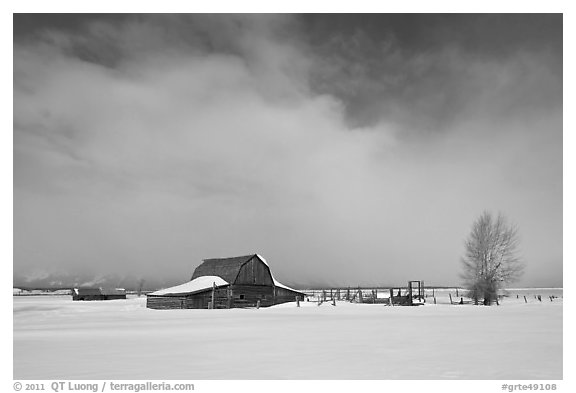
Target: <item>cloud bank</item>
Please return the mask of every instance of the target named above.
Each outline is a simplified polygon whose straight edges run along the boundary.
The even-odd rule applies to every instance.
[[[343,34],[329,17],[327,26],[300,16],[201,15],[96,17],[68,27],[64,22],[17,32],[14,45],[14,270],[16,275],[40,270],[109,272],[186,280],[203,258],[259,253],[267,258],[279,279],[291,284],[392,285],[419,278],[436,285],[458,284],[459,260],[471,223],[484,210],[501,211],[519,226],[527,269],[523,285],[562,285],[562,92],[561,55],[552,46],[509,44],[510,51],[477,50],[445,37],[427,51],[407,40],[396,30],[373,31],[361,25]]]

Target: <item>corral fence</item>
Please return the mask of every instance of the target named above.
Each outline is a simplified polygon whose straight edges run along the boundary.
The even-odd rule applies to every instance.
[[[324,302],[345,301],[356,303],[373,304],[382,304],[386,305],[390,304],[390,300],[391,290],[393,290],[393,297],[407,296],[408,291],[408,287],[384,287],[339,287],[306,289],[300,291],[306,294],[306,301],[317,302],[320,304]],[[498,305],[503,302],[539,303],[561,301],[563,297],[562,289],[544,290],[539,290],[539,288],[534,288],[530,290],[502,290],[499,294],[496,303]],[[467,290],[463,288],[453,287],[454,288],[440,287],[424,287],[424,297],[423,302],[431,304],[463,305],[470,304],[476,304],[474,300],[467,296]],[[482,304],[481,300],[477,303]]]

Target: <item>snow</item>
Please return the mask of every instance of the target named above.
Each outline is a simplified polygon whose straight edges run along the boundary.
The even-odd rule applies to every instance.
[[[18,296],[36,296],[41,295],[50,296],[71,295],[71,289],[46,290],[40,289],[36,289],[28,290],[30,289],[13,288],[13,295]]]
[[[14,379],[217,379],[480,379],[533,380],[562,378],[562,299],[537,301],[533,296],[527,296],[528,303],[514,295],[504,299],[500,306],[452,306],[441,302],[415,307],[392,307],[381,305],[324,302],[320,307],[315,302],[287,303],[270,308],[218,310],[150,310],[145,307],[145,297],[99,302],[73,302],[70,296],[13,296],[13,351]]]
[[[202,276],[190,281],[180,285],[164,289],[151,293],[151,295],[157,295],[180,294],[189,294],[200,291],[213,288],[214,283],[218,287],[224,286],[229,284],[228,282],[218,276]]]

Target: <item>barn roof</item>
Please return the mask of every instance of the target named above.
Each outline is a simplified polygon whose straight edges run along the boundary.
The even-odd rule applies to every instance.
[[[202,264],[197,267],[194,272],[192,278],[193,279],[200,277],[209,275],[221,277],[221,278],[230,283],[234,283],[239,272],[242,266],[258,254],[252,254],[250,255],[227,258],[223,258],[205,259]]]
[[[275,279],[267,262],[260,254],[251,254],[243,256],[226,258],[221,258],[205,259],[203,263],[196,268],[192,276],[192,280],[205,276],[216,276],[220,277],[229,283],[234,283],[239,272],[242,266],[253,258],[255,257],[261,260],[268,268],[275,286],[299,293],[303,293],[281,283]]]
[[[101,291],[100,288],[91,288],[82,287],[78,288],[74,288],[74,290],[75,294],[84,296],[97,295],[101,295]]]
[[[302,292],[287,286],[283,284],[276,280],[272,274],[271,269],[269,268],[275,286],[290,290],[295,292],[302,293]],[[261,255],[257,254],[256,255],[259,259],[263,261],[264,264],[269,267],[269,266],[266,260]]]
[[[187,295],[204,291],[212,288],[214,284],[218,287],[220,287],[228,285],[228,282],[217,276],[211,276],[210,275],[196,278],[186,283],[176,286],[160,290],[149,294],[149,295],[154,296],[162,296]]]
[[[122,288],[101,288],[101,294],[104,295],[126,295],[126,290]]]

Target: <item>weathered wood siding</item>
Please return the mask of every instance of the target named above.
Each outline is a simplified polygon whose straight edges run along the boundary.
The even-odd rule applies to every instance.
[[[114,294],[110,295],[104,295],[105,300],[111,300],[126,299],[126,294]]]
[[[219,288],[215,290],[214,295],[215,304],[213,308],[245,308],[256,307],[259,300],[261,307],[266,307],[287,302],[291,302],[295,301],[296,296],[300,296],[300,300],[303,300],[303,296],[295,292],[281,288],[273,288],[272,286],[256,285],[236,285],[226,288]],[[209,303],[212,299],[212,290],[186,296],[147,296],[147,308],[156,309],[208,309]]]
[[[212,299],[212,290],[186,296],[147,296],[147,308],[156,309],[208,309],[210,303]],[[214,291],[215,308],[228,308],[229,291],[226,288],[219,288]]]
[[[243,265],[239,272],[234,284],[239,285],[261,285],[272,286],[273,282],[269,268],[261,261],[257,258],[253,258]]]
[[[279,304],[287,302],[292,302],[296,301],[296,297],[298,296],[299,300],[303,301],[304,299],[304,295],[300,293],[289,290],[284,288],[279,287],[275,287],[275,292],[276,304]]]
[[[148,296],[147,299],[146,307],[152,309],[178,309],[183,308],[184,297],[168,296]]]
[[[259,299],[260,302],[260,307],[266,307],[274,304],[274,297],[273,288],[270,286],[248,285],[235,285],[230,287],[233,299],[232,306],[236,308],[249,307],[256,307]]]
[[[85,301],[102,300],[106,300],[104,296],[102,295],[74,295],[72,296],[74,301]]]

